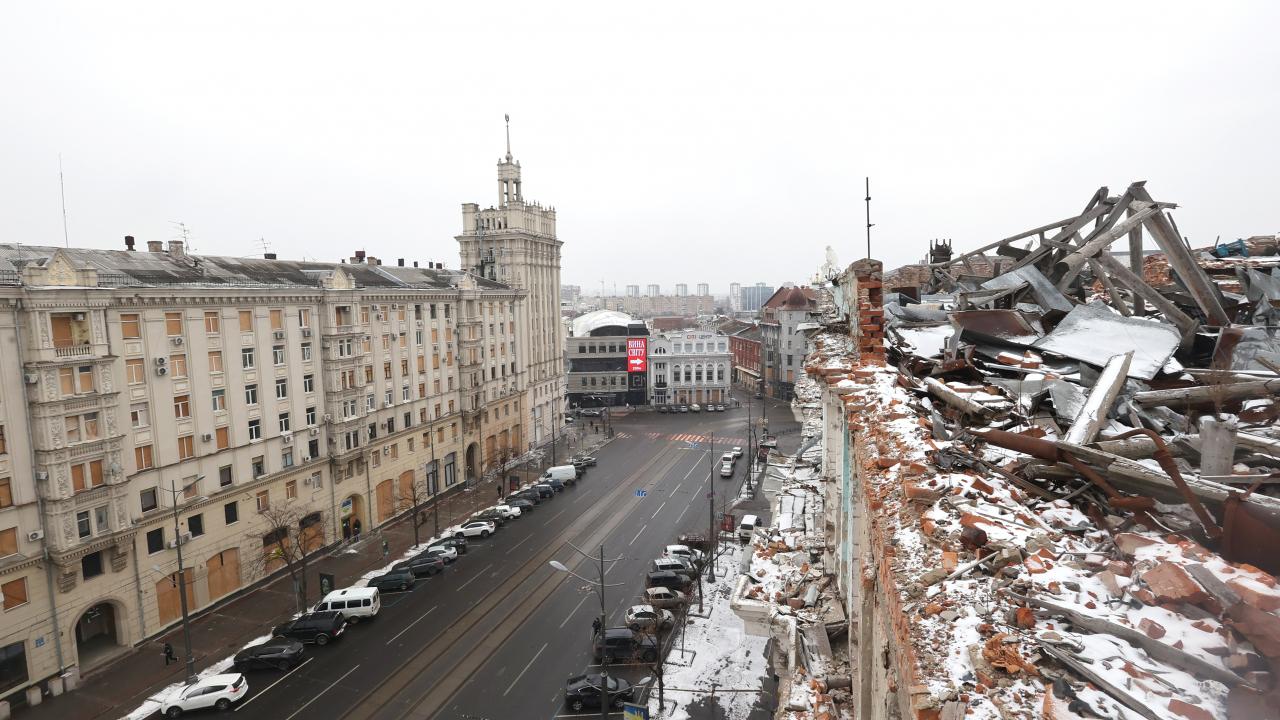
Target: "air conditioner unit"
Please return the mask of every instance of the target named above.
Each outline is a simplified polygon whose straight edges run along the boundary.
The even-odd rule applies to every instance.
[[[310,431],[311,436],[318,436],[320,431],[319,428],[312,427]]]
[[[382,453],[384,456],[390,454],[390,448],[386,446],[385,445],[382,449]]]
[[[377,304],[372,304],[370,307],[372,311],[377,312],[381,310],[381,306]]]
[[[303,338],[308,338],[312,336],[312,328],[301,328],[301,334]]]
[[[333,420],[333,416],[330,414],[325,414],[323,417],[323,422],[326,423],[331,423]]]
[[[35,471],[35,479],[38,481],[47,481],[49,477],[48,473],[45,471]]]
[[[27,537],[28,541],[35,542],[40,540],[44,538],[44,533],[41,529],[28,532]]]
[[[211,441],[213,438],[213,433],[202,433],[201,437],[202,441],[207,442]]]
[[[184,343],[184,338],[180,336],[170,338],[171,344],[175,346],[182,346]]]
[[[33,385],[39,383],[39,375],[36,373],[26,373],[24,376],[25,383]]]
[[[281,340],[285,339],[287,333],[283,330],[275,330],[273,334],[274,339]]]
[[[294,437],[290,434],[285,434],[287,435],[282,435],[282,444],[291,444]]]
[[[158,357],[154,359],[155,365],[159,366],[163,366],[167,364],[167,358],[163,357]]]
[[[168,370],[167,367],[161,366],[156,368],[156,374],[159,376],[164,376],[168,374]]]

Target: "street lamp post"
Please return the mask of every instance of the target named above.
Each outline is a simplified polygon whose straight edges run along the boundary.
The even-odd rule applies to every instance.
[[[714,553],[718,546],[718,534],[715,521],[715,502],[714,481],[716,456],[714,450],[714,435],[713,432],[710,436],[710,451],[708,477],[708,490],[707,494],[709,515],[708,554],[712,554],[710,558],[703,558],[708,566],[708,582],[713,584],[716,580],[714,562]],[[710,544],[714,542],[714,547]]]
[[[198,679],[195,669],[195,664],[191,641],[187,592],[182,551],[182,542],[177,497],[179,492],[184,492],[189,488],[198,483],[204,476],[200,475],[179,490],[170,478],[171,503],[175,533],[175,545],[178,565],[177,578],[180,600],[180,605],[187,673],[186,681],[188,685],[195,683]]]
[[[602,644],[601,663],[601,720],[607,720],[610,707],[607,669],[608,665],[607,649],[603,645],[603,637],[607,624],[607,614],[605,598],[605,587],[620,587],[625,584],[619,583],[609,585],[605,583],[605,564],[604,545],[599,546],[599,556],[591,556],[570,543],[565,543],[586,558],[598,562],[599,579],[594,582],[575,573],[560,561],[552,560],[548,564],[555,570],[566,573],[594,587],[600,600],[600,640]],[[622,558],[620,557],[609,561],[613,563]]]

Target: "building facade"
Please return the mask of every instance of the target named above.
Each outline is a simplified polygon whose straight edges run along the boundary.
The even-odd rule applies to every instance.
[[[714,332],[700,331],[678,331],[659,334],[650,339],[648,367],[651,403],[656,404],[683,404],[726,403],[730,401],[729,384],[731,357],[726,336]]]
[[[644,405],[648,399],[647,387],[648,377],[645,372],[632,372],[628,366],[629,340],[643,337],[647,351],[648,330],[644,323],[616,311],[600,310],[579,316],[570,323],[570,335],[566,341],[568,372],[568,402],[570,408],[582,408],[631,405]]]
[[[728,298],[729,306],[729,312],[734,313],[742,311],[742,298],[741,291],[742,287],[740,283],[731,283],[729,287],[729,294]]]
[[[796,378],[803,370],[803,360],[808,351],[807,339],[800,326],[813,321],[817,317],[818,309],[816,292],[810,287],[783,287],[774,293],[761,308],[761,327],[765,393],[772,397],[789,400],[793,397]]]
[[[714,298],[708,295],[647,295],[641,297],[619,296],[607,296],[602,298],[603,308],[625,313],[634,317],[644,319],[661,316],[695,317],[715,313],[716,305]]]
[[[733,363],[732,383],[752,392],[762,392],[763,369],[762,364],[762,333],[760,327],[754,326],[730,336],[730,347]]]
[[[46,679],[101,664],[177,623],[182,592],[194,613],[281,568],[272,548],[283,542],[309,553],[388,521],[410,508],[410,498],[435,495],[481,477],[496,461],[525,446],[522,345],[516,320],[527,295],[500,283],[437,267],[388,267],[359,253],[346,264],[192,256],[175,242],[140,252],[0,245],[0,338],[11,351],[0,371],[0,647],[0,698],[19,700]],[[177,573],[179,543],[186,568]]]
[[[776,293],[774,288],[758,282],[753,286],[745,286],[740,288],[740,301],[739,306],[736,311],[741,312],[752,312],[757,311]]]
[[[553,427],[563,422],[565,398],[564,338],[562,333],[560,291],[560,242],[556,236],[556,210],[523,199],[521,165],[513,159],[508,135],[506,156],[498,162],[498,205],[483,210],[475,203],[463,204],[463,232],[458,237],[462,268],[482,277],[523,291],[526,300],[517,307],[516,332],[527,341],[520,347],[521,389],[526,398],[522,424],[529,429],[528,446],[550,441]]]

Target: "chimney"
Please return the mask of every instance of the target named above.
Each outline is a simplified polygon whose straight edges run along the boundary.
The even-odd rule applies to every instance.
[[[148,252],[155,253],[160,253],[164,252],[163,242],[157,240],[147,241]]]
[[[405,259],[400,257],[397,261],[398,266],[401,267],[405,267]]]
[[[273,252],[269,252],[264,254],[264,259],[271,260],[277,260],[277,254]]]
[[[124,239],[127,251],[135,251],[135,240],[134,236],[130,235],[126,235]]]
[[[184,242],[180,240],[171,240],[168,244],[168,252],[173,256],[182,256],[185,254],[184,249]]]
[[[366,254],[364,250],[358,250],[354,252],[354,257],[357,262],[362,262],[365,260]]]

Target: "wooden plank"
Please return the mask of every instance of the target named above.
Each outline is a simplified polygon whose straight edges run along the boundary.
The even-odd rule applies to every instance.
[[[1099,279],[1108,295],[1109,300],[1111,305],[1117,309],[1123,317],[1131,317],[1132,313],[1115,285],[1111,280],[1109,276],[1095,258],[1089,258],[1088,263],[1094,275]],[[1140,299],[1135,297],[1135,302]]]
[[[1170,267],[1178,276],[1204,314],[1210,324],[1223,327],[1231,325],[1230,319],[1223,306],[1221,295],[1206,273],[1197,264],[1167,215],[1162,211],[1147,219],[1144,225],[1152,237],[1164,252]],[[1151,197],[1144,188],[1135,188],[1134,197],[1140,200],[1152,201]]]
[[[1105,251],[1118,239],[1129,232],[1131,228],[1139,225],[1159,211],[1156,205],[1134,201],[1133,206],[1137,211],[1133,217],[1127,219],[1118,226],[1090,236],[1076,252],[1066,257],[1055,266],[1055,271],[1062,274],[1057,283],[1058,290],[1064,290],[1072,284],[1087,260]]]
[[[1064,438],[1068,442],[1079,444],[1087,444],[1093,441],[1102,426],[1106,423],[1108,415],[1125,383],[1134,351],[1130,351],[1113,356],[1107,363],[1092,387],[1086,400],[1074,419]]]
[[[1142,226],[1138,226],[1132,229],[1129,234],[1129,254],[1130,270],[1138,277],[1144,277],[1143,244]],[[1135,315],[1143,315],[1145,310],[1141,296],[1135,295],[1133,299],[1133,311]],[[1132,216],[1133,212],[1130,208],[1127,212]]]
[[[1134,394],[1134,400],[1138,405],[1155,406],[1163,406],[1217,402],[1224,403],[1253,398],[1259,398],[1280,393],[1280,378],[1276,379],[1240,383],[1216,384],[1164,390],[1143,391]]]
[[[1201,452],[1200,471],[1202,476],[1209,475],[1225,476],[1230,474],[1234,465],[1234,457],[1236,446],[1236,423],[1230,419],[1219,420],[1209,416],[1202,416],[1199,421],[1201,438],[1200,447]]]
[[[1196,320],[1187,315],[1152,288],[1141,278],[1135,275],[1108,253],[1102,253],[1095,258],[1111,276],[1112,281],[1120,284],[1130,291],[1142,297],[1148,301],[1182,332],[1184,348],[1189,345],[1199,324]]]

